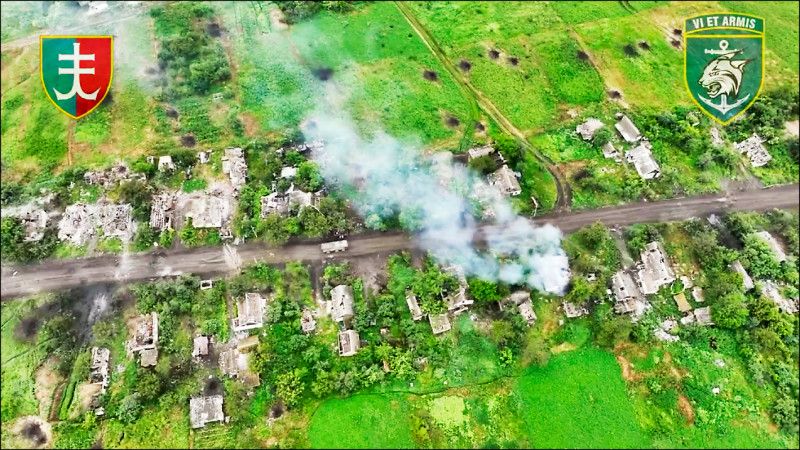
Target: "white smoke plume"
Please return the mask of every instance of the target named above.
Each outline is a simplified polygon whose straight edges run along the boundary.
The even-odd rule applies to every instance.
[[[302,127],[306,140],[322,140],[326,145],[312,155],[328,184],[336,187],[350,199],[369,227],[381,223],[382,219],[397,216],[404,228],[416,230],[419,246],[430,252],[442,265],[460,265],[466,274],[488,280],[528,286],[549,293],[562,294],[569,280],[568,259],[560,245],[561,231],[550,225],[537,227],[529,220],[517,215],[506,200],[469,168],[452,161],[449,153],[438,153],[430,158],[424,158],[418,146],[402,142],[380,131],[369,138],[362,137],[349,119],[318,111],[307,120]],[[476,214],[488,210],[493,212],[490,225],[481,226],[475,218]],[[486,242],[486,249],[476,249],[473,240],[479,228]]]

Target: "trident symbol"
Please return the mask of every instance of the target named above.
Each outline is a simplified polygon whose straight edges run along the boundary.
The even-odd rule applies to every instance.
[[[95,54],[80,54],[80,43],[73,43],[73,54],[59,54],[58,61],[73,61],[73,68],[58,68],[59,75],[73,75],[73,84],[70,92],[64,94],[54,89],[54,91],[58,100],[67,100],[77,95],[82,98],[88,100],[95,100],[100,89],[98,89],[90,94],[85,93],[82,88],[80,82],[80,75],[95,75],[95,68],[80,68],[80,61],[95,61]]]

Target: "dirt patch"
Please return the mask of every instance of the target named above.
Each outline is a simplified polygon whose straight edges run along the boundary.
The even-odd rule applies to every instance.
[[[196,144],[196,138],[191,134],[185,134],[187,135],[183,135],[180,139],[181,144],[185,147],[191,148],[195,146]]]
[[[673,364],[673,360],[671,355],[669,352],[665,352],[663,356],[663,363],[669,367],[670,374],[677,380],[680,380],[686,376],[687,372],[679,369]]]
[[[27,416],[19,419],[13,428],[13,432],[32,448],[42,448],[49,447],[52,442],[52,432],[51,425],[37,416]]]
[[[37,317],[27,317],[29,318],[22,319],[15,328],[14,334],[17,339],[23,341],[30,341],[34,340],[41,326],[41,320]]]
[[[57,360],[53,357],[49,357],[39,368],[35,373],[35,384],[34,393],[39,405],[39,415],[42,417],[47,417],[52,405],[54,396],[54,392],[57,387],[63,380],[58,374],[56,370]]]
[[[243,125],[244,125],[245,135],[249,137],[254,137],[258,135],[261,128],[258,121],[254,117],[248,113],[240,113],[239,117]]]
[[[500,53],[498,50],[494,49],[490,49],[488,52],[489,59],[496,60],[500,57]]]
[[[206,25],[206,33],[210,36],[215,38],[219,38],[222,34],[222,30],[219,24],[215,22],[212,22]]]
[[[385,258],[380,255],[374,255],[374,256],[354,258],[348,260],[353,274],[359,277],[363,281],[366,294],[370,296],[375,294],[386,287],[388,281],[385,271],[385,267],[386,263]]]
[[[73,415],[77,416],[89,410],[92,406],[93,400],[100,392],[102,388],[100,384],[79,383],[75,391],[75,399],[78,403],[78,408],[74,409],[70,408],[75,412],[69,416],[74,419]]]
[[[206,381],[204,388],[204,396],[219,395],[223,395],[223,384],[218,378],[214,377],[209,377]]]
[[[269,418],[271,419],[275,419],[279,418],[286,412],[286,408],[282,401],[278,401],[270,407]]]
[[[332,68],[326,67],[320,67],[312,70],[313,75],[320,81],[329,81],[332,77],[334,72]]]
[[[634,370],[632,365],[628,359],[621,355],[617,355],[616,358],[621,367],[622,371],[622,375],[624,380],[629,382],[633,381],[637,381],[641,379],[641,374],[637,374]]]
[[[453,128],[457,127],[461,124],[460,123],[459,119],[454,116],[447,116],[445,120],[446,125]]]
[[[469,61],[465,59],[461,59],[458,64],[460,69],[465,72],[470,71],[472,66]]]
[[[556,354],[575,350],[577,348],[574,344],[567,342],[563,343],[551,348],[551,353]]]
[[[423,73],[423,77],[425,80],[432,81],[437,81],[438,79],[438,75],[435,71],[429,70],[424,70]]]
[[[270,15],[270,22],[272,27],[276,30],[284,30],[289,28],[289,26],[282,11],[278,8],[273,8],[270,12],[269,17]]]
[[[687,421],[687,424],[693,424],[695,419],[695,414],[692,406],[689,400],[685,395],[681,394],[678,398],[677,404],[680,412],[684,416]]]

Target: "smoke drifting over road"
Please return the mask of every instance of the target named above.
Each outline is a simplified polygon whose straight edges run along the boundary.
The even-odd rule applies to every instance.
[[[364,218],[367,226],[380,227],[387,218],[397,217],[404,228],[416,231],[420,244],[442,264],[456,264],[462,266],[466,274],[489,280],[498,280],[513,284],[522,284],[545,292],[561,294],[569,281],[568,259],[561,247],[561,231],[549,225],[536,227],[528,220],[517,215],[506,200],[465,165],[454,163],[444,152],[425,159],[417,145],[404,143],[380,131],[369,138],[362,137],[350,119],[325,112],[314,113],[304,124],[303,131],[307,140],[322,139],[326,146],[312,155],[328,184],[336,187],[348,197]],[[473,238],[477,230],[476,212],[493,210],[492,225],[482,229],[487,246],[482,252],[474,247]]]

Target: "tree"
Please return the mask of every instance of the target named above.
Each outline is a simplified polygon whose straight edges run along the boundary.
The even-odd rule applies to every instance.
[[[305,191],[317,191],[323,186],[323,179],[319,171],[317,164],[312,161],[304,161],[298,165],[295,181],[296,185],[301,189]]]
[[[299,223],[303,230],[303,234],[308,237],[319,237],[327,235],[331,232],[327,218],[314,208],[307,207],[302,209],[298,217]]]
[[[495,149],[500,152],[506,160],[511,166],[515,166],[522,156],[522,148],[518,142],[513,138],[507,135],[503,135],[495,139]]]
[[[472,278],[468,280],[469,293],[471,297],[478,302],[484,304],[488,304],[493,302],[497,302],[503,299],[504,295],[500,293],[501,288],[496,283],[476,278]]]
[[[295,370],[278,375],[276,383],[276,395],[283,400],[288,407],[292,407],[298,403],[303,393],[305,386],[300,377],[299,369],[295,369]]]
[[[140,394],[136,393],[128,395],[122,399],[116,413],[116,418],[126,424],[134,423],[138,418],[143,408],[141,403]]]
[[[711,309],[713,320],[718,326],[731,329],[739,328],[745,325],[749,316],[749,312],[746,306],[746,297],[740,292],[734,291],[720,298],[712,305]]]
[[[772,416],[775,422],[783,428],[786,432],[797,434],[798,432],[798,399],[792,397],[786,393],[782,393],[778,398],[772,408]]]
[[[780,264],[775,257],[769,245],[757,236],[752,234],[745,237],[742,258],[749,273],[756,278],[771,279],[781,279],[782,272]]]
[[[592,142],[595,147],[600,148],[607,144],[612,139],[613,135],[611,131],[607,127],[603,127],[597,131],[592,139]]]
[[[497,170],[497,164],[494,159],[493,155],[486,155],[470,160],[469,166],[476,171],[482,174],[488,174]]]

